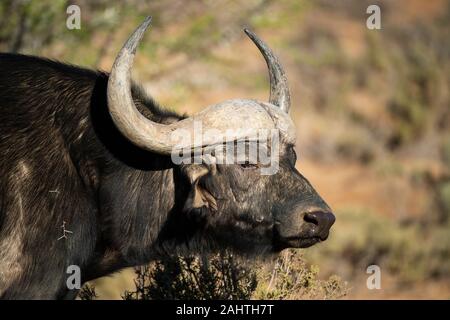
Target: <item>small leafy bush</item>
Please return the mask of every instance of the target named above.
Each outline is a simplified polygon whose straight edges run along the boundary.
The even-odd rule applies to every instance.
[[[285,250],[278,258],[271,272],[263,271],[260,275],[259,285],[254,295],[254,299],[270,299],[283,300],[306,299],[338,299],[347,295],[349,291],[348,285],[337,276],[333,275],[326,280],[322,280],[318,279],[319,269],[317,266],[308,266],[298,251],[292,250]]]
[[[256,287],[257,283],[256,274],[243,262],[239,262],[232,253],[222,253],[211,256],[209,259],[205,256],[201,257],[193,256],[184,257],[176,256],[171,256],[156,262],[152,265],[140,267],[136,268],[135,290],[130,292],[125,292],[123,299],[141,300],[158,299],[249,299]]]

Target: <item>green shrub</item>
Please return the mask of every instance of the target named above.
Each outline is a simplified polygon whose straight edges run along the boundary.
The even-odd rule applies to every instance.
[[[146,266],[135,268],[134,290],[124,292],[122,298],[126,300],[154,300],[177,299],[191,299],[195,300],[214,299],[230,300],[261,299],[336,299],[346,296],[349,290],[347,283],[343,281],[337,276],[333,275],[324,281],[318,278],[319,270],[318,266],[308,266],[298,250],[285,250],[278,257],[274,263],[253,262],[245,261],[228,252],[207,256],[190,256],[186,257],[170,256],[152,263]],[[80,292],[78,298],[84,300],[92,300],[97,298],[94,286],[86,284]]]
[[[338,276],[334,275],[330,276],[327,280],[322,280],[318,279],[319,269],[317,266],[308,266],[300,254],[298,250],[285,250],[278,258],[271,272],[262,271],[259,276],[259,284],[253,298],[258,299],[271,299],[282,300],[305,299],[336,299],[341,298],[347,295],[349,290],[347,283],[342,281]]]
[[[188,256],[190,257],[171,256],[158,261],[151,265],[136,268],[135,291],[125,292],[122,298],[136,300],[165,299],[249,299],[257,284],[256,274],[244,262],[238,262],[232,254],[228,253],[222,253],[206,257]]]

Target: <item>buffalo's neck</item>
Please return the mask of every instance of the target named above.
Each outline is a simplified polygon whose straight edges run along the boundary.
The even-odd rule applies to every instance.
[[[96,276],[109,273],[125,267],[141,265],[150,262],[154,257],[154,250],[161,231],[164,227],[170,213],[174,209],[175,197],[174,170],[170,168],[156,168],[143,170],[124,165],[102,177],[100,182],[98,195],[99,211],[99,226],[100,234],[96,259],[94,269],[98,271]],[[163,159],[154,159],[155,164]]]
[[[87,278],[95,278],[128,266],[143,264],[152,259],[154,245],[169,213],[173,211],[175,201],[174,166],[169,156],[163,156],[143,150],[135,146],[121,134],[114,124],[108,111],[106,98],[107,74],[99,74],[94,83],[90,85],[91,90],[85,90],[87,102],[77,107],[61,109],[55,116],[55,122],[64,140],[70,158],[77,170],[93,206],[97,208],[97,228],[96,249]],[[181,117],[170,113],[162,113],[150,98],[145,98],[138,88],[132,88],[133,96],[139,96],[135,103],[139,110],[147,117],[159,122],[174,121]]]

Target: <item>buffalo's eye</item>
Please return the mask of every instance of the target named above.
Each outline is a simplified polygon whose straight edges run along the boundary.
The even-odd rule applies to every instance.
[[[254,163],[249,163],[251,162],[247,161],[243,163],[240,163],[239,166],[244,169],[255,169],[259,167],[258,164]]]

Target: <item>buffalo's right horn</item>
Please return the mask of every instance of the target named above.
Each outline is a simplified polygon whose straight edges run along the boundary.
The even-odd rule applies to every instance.
[[[262,54],[267,64],[269,70],[270,82],[270,97],[269,102],[279,107],[288,114],[290,107],[290,95],[287,78],[281,64],[278,59],[269,47],[254,33],[248,29],[244,29],[244,31],[248,36],[255,44],[258,48]]]

